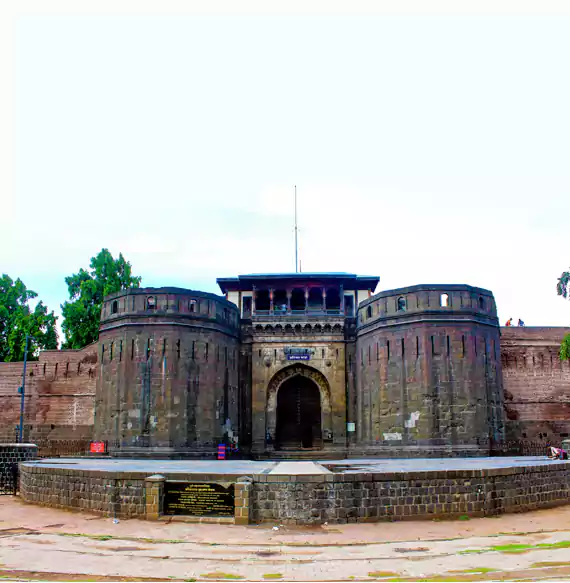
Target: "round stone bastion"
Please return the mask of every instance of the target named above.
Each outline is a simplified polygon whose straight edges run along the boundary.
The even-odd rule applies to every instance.
[[[20,495],[24,501],[57,508],[74,509],[120,518],[133,518],[238,524],[260,523],[297,524],[345,523],[487,516],[540,509],[568,503],[570,494],[570,461],[551,461],[545,457],[495,457],[490,458],[440,459],[354,459],[331,462],[222,460],[218,461],[144,460],[97,458],[45,459],[20,463]]]

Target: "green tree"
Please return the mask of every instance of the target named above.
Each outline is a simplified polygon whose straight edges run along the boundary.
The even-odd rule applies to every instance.
[[[557,287],[557,293],[561,296],[566,299],[570,296],[570,271],[563,272],[558,280]],[[570,360],[570,335],[567,335],[564,339],[561,345],[560,352],[560,360]]]
[[[70,300],[61,305],[63,318],[62,328],[65,335],[65,341],[62,347],[69,349],[80,349],[98,339],[100,316],[103,299],[106,295],[130,288],[136,288],[140,287],[141,277],[132,276],[131,265],[120,253],[118,259],[114,259],[108,249],[102,249],[97,256],[91,258],[89,271],[82,269],[77,273],[65,278],[69,293]]]
[[[6,273],[0,279],[0,361],[11,362],[23,360],[24,356],[26,334],[30,335],[28,347],[28,359],[36,360],[40,349],[57,349],[58,339],[56,325],[56,317],[53,312],[49,313],[47,308],[40,300],[32,310],[29,302],[37,297],[37,293],[28,289],[20,279],[13,281]]]

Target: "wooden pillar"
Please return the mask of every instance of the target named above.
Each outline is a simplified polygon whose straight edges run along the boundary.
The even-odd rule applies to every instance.
[[[287,312],[290,313],[291,313],[291,304],[292,290],[288,289],[287,291],[286,289],[287,301]]]
[[[326,311],[326,289],[324,286],[322,289],[322,303],[323,301],[322,307],[323,311]]]
[[[273,307],[274,307],[273,303],[274,293],[274,289],[270,288],[269,290],[269,294],[270,304],[269,308],[271,315],[273,312]]]
[[[308,305],[309,291],[307,287],[305,287],[305,311],[309,310],[308,309]]]

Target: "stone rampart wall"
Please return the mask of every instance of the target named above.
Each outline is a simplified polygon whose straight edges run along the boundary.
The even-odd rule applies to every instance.
[[[292,476],[282,475],[255,475],[248,487],[249,507],[247,514],[255,522],[273,522],[283,524],[307,524],[361,522],[415,519],[456,518],[460,516],[486,516],[539,509],[568,503],[570,495],[570,462],[553,462],[549,465],[471,470],[460,470],[389,473],[365,473]],[[153,485],[154,502],[150,506],[147,499],[149,475],[142,472],[128,473],[96,471],[82,471],[23,464],[21,468],[21,496],[26,501],[59,508],[81,509],[105,515],[159,519],[160,491]],[[243,481],[243,476],[223,474],[166,474],[165,480],[198,482]],[[240,517],[246,518],[244,510]]]
[[[565,335],[570,334],[570,327],[503,327],[501,331],[501,353],[505,402],[507,439],[511,439],[559,443],[570,436],[570,361],[561,362],[559,358],[560,344]]]
[[[90,439],[93,429],[94,405],[97,370],[97,344],[92,344],[81,350],[44,351],[40,353],[39,360],[28,362],[26,374],[24,427],[24,441],[72,439]],[[19,424],[21,399],[18,389],[22,384],[23,362],[0,363],[0,441],[14,441],[17,435],[16,428]]]

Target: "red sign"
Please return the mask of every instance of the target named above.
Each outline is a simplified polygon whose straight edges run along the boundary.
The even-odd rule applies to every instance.
[[[90,445],[90,452],[93,453],[105,453],[105,442],[91,442]]]

